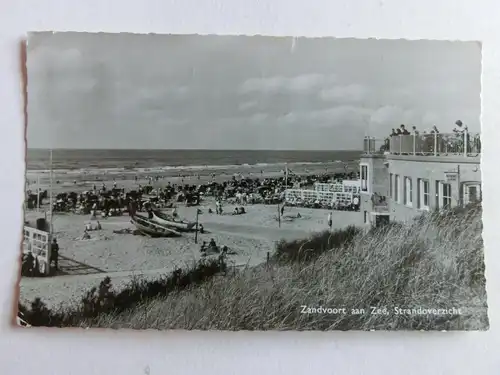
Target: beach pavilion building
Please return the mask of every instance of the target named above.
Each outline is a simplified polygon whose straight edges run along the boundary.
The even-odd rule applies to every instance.
[[[464,206],[481,200],[481,177],[480,160],[481,146],[479,133],[470,133],[465,129],[447,134],[439,133],[400,135],[395,135],[383,140],[378,140],[372,137],[365,137],[363,151],[360,161],[361,196],[360,209],[365,225],[376,225],[389,221],[407,221],[425,211],[449,207]]]

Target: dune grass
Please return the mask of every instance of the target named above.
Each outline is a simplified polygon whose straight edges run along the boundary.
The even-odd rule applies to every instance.
[[[49,309],[39,297],[32,301],[29,307],[20,303],[18,308],[27,322],[32,326],[63,327],[85,326],[85,322],[94,320],[104,314],[119,314],[136,306],[138,302],[165,296],[172,292],[184,289],[191,285],[195,285],[203,282],[214,276],[226,272],[226,263],[211,258],[210,260],[203,260],[184,270],[178,269],[167,276],[163,276],[157,280],[147,280],[135,278],[124,288],[119,291],[113,289],[110,277],[104,278],[98,286],[91,289],[83,296],[79,304],[75,307]]]
[[[220,277],[204,277],[195,283],[185,283],[182,288],[170,288],[168,293],[133,294],[121,308],[100,309],[96,312],[83,313],[83,306],[76,313],[66,312],[65,325],[98,327],[145,329],[282,330],[383,330],[410,329],[433,330],[484,330],[488,328],[483,252],[481,210],[479,206],[465,209],[426,214],[407,224],[390,224],[367,232],[353,227],[335,231],[318,233],[305,240],[278,243],[270,263]],[[396,314],[394,308],[409,309],[456,309],[446,314]],[[307,308],[346,309],[315,312]]]
[[[436,330],[486,330],[488,325],[484,270],[481,213],[480,208],[474,207],[466,210],[425,215],[408,224],[393,224],[364,233],[352,228],[332,233],[321,233],[306,241],[278,244],[274,262],[222,278],[213,279],[201,285],[170,294],[164,298],[146,301],[136,308],[117,314],[107,314],[86,323],[93,326],[122,328],[249,330],[336,330],[407,329]],[[446,314],[395,314],[395,307],[406,309],[456,309]],[[344,313],[309,313],[304,307],[346,309]]]

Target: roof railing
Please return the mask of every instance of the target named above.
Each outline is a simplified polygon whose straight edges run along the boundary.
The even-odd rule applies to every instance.
[[[383,140],[378,140],[372,137],[365,137],[363,151],[366,154],[379,154],[383,153],[397,155],[434,156],[457,156],[472,157],[481,155],[481,141],[479,133],[471,133],[466,130],[461,132],[447,133],[413,134],[407,135],[397,135],[391,136]]]

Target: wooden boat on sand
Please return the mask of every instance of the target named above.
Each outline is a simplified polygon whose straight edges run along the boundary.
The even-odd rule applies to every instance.
[[[139,215],[134,215],[131,219],[131,221],[136,227],[139,231],[152,237],[164,237],[181,236],[181,233],[171,228],[168,228],[146,217]]]
[[[181,231],[189,231],[194,229],[196,222],[190,222],[175,218],[169,215],[157,210],[153,212],[154,221],[161,225],[174,228]]]

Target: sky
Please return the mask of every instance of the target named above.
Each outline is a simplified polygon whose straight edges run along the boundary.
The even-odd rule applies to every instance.
[[[443,132],[453,130],[455,120],[461,119],[473,131],[480,131],[481,45],[475,42],[271,37],[82,33],[32,33],[28,39],[27,65],[28,75],[28,148],[204,149],[327,150],[360,150],[365,135],[381,138],[389,134],[391,129],[403,124],[425,130],[435,125]]]

